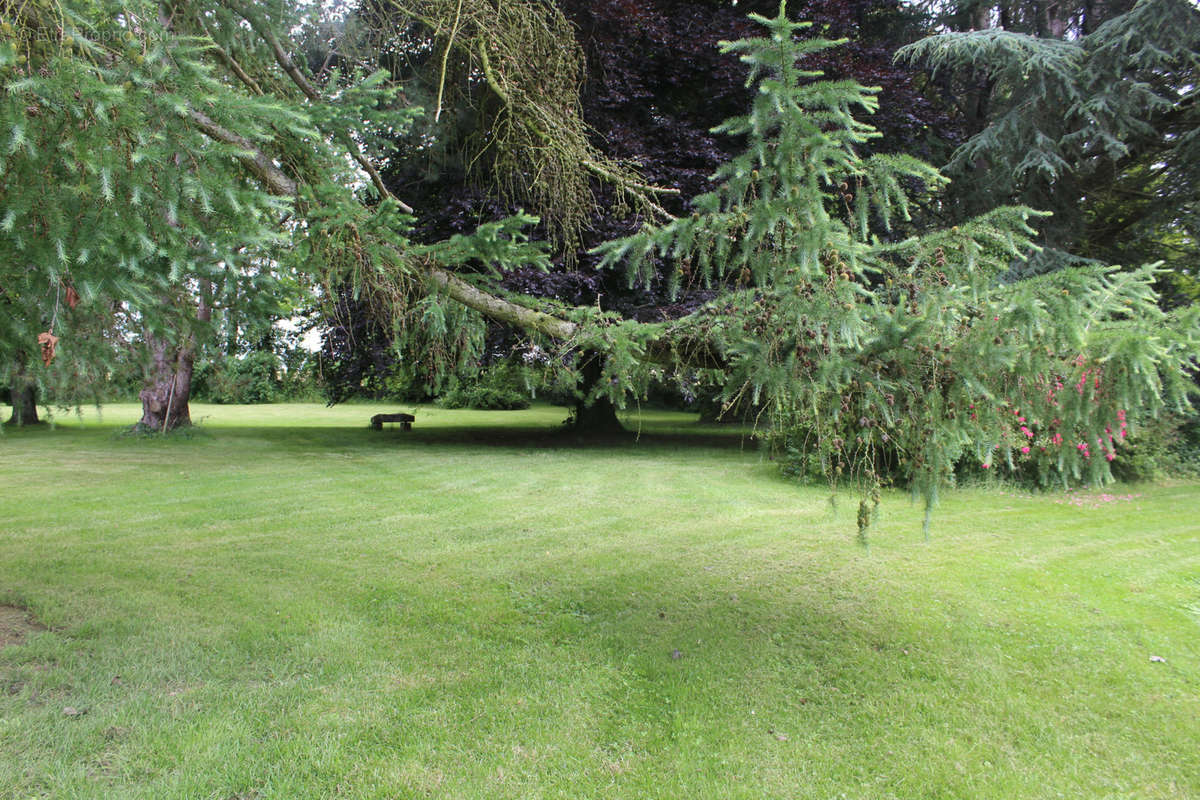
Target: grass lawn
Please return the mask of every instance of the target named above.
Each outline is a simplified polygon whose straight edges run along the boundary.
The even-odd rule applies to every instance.
[[[833,515],[826,490],[787,484],[748,441],[677,415],[646,413],[638,443],[580,446],[550,432],[564,414],[558,409],[484,413],[420,408],[414,432],[367,430],[367,418],[383,406],[193,407],[204,423],[196,436],[149,440],[118,435],[138,409],[123,405],[0,437],[0,798],[725,798],[1198,798],[1200,784],[1200,485],[1176,484],[1061,495],[1031,495],[995,487],[946,493],[927,544],[920,533],[921,510],[901,494],[889,495],[869,554],[854,543],[854,504],[848,496]]]

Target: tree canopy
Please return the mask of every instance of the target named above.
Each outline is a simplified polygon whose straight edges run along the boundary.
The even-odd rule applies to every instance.
[[[954,180],[952,208],[972,212],[1012,200],[1054,213],[1042,225],[1039,240],[1047,249],[1029,265],[1036,270],[1049,270],[1078,259],[1125,264],[1163,261],[1178,277],[1195,270],[1200,230],[1200,113],[1196,101],[1200,70],[1200,9],[1186,0],[1145,0],[1109,3],[1028,3],[1014,2],[972,4],[972,13],[950,13],[944,18],[952,30],[906,47],[900,54],[905,61],[927,66],[951,94],[962,136],[945,170]]]
[[[720,52],[719,41],[755,33],[746,11],[773,11],[774,3],[682,2],[675,0],[581,3],[564,0],[542,7],[558,21],[537,28],[540,38],[565,27],[582,52],[581,79],[566,87],[574,124],[598,152],[614,164],[635,164],[645,181],[673,191],[655,193],[655,204],[675,214],[690,213],[690,199],[712,187],[712,173],[742,147],[741,139],[713,131],[725,118],[743,112],[751,97],[740,63]],[[497,142],[488,138],[498,107],[496,93],[485,83],[471,80],[473,48],[455,47],[461,22],[457,3],[419,6],[393,2],[387,19],[422,47],[410,47],[404,58],[388,51],[382,60],[412,100],[434,105],[441,96],[445,110],[432,138],[416,127],[399,143],[400,150],[422,150],[421,157],[390,160],[383,180],[414,203],[417,219],[415,237],[432,242],[513,212],[515,199],[490,190],[507,180],[494,169]],[[658,321],[688,314],[713,296],[714,288],[686,280],[672,287],[674,265],[660,258],[631,285],[619,271],[596,269],[598,257],[586,251],[598,244],[636,231],[644,220],[656,218],[653,208],[628,202],[628,195],[580,167],[592,204],[575,245],[553,248],[551,271],[518,268],[505,273],[501,285],[507,291],[579,305],[594,305],[640,321]],[[920,71],[893,63],[894,49],[919,35],[914,16],[893,3],[824,0],[805,4],[802,13],[832,35],[853,36],[847,45],[809,54],[808,63],[838,77],[867,77],[889,87],[873,120],[885,135],[868,146],[896,151],[919,147],[943,118],[914,85]],[[373,307],[347,295],[326,339],[327,389],[335,399],[359,392],[374,397],[402,386],[419,395],[422,384],[407,376],[411,365],[392,344],[390,320],[373,318]],[[524,48],[523,75],[558,71],[558,62],[541,54],[556,50],[541,42]],[[522,347],[510,331],[492,324],[488,331],[485,359]],[[525,196],[526,205],[545,220],[557,217],[572,205]],[[549,190],[560,191],[553,171],[539,174]],[[312,52],[310,62],[324,65],[330,57]],[[550,229],[532,235],[554,239]],[[541,103],[559,103],[542,92]]]
[[[712,289],[712,299],[684,316],[654,323],[511,291],[503,283],[514,268],[549,269],[548,246],[529,237],[536,218],[520,212],[434,242],[413,238],[414,210],[382,177],[393,160],[421,157],[418,149],[396,149],[397,136],[421,117],[362,36],[367,55],[338,46],[335,66],[314,69],[290,40],[304,20],[290,4],[41,1],[6,5],[0,132],[7,141],[0,167],[5,197],[0,237],[0,288],[11,312],[0,337],[4,352],[33,354],[39,332],[58,336],[60,353],[81,345],[63,322],[62,299],[73,291],[83,308],[116,303],[133,323],[178,334],[224,298],[253,297],[246,284],[267,276],[294,275],[326,302],[346,291],[376,306],[400,335],[395,339],[431,381],[474,352],[484,318],[515,326],[557,358],[582,350],[604,357],[594,392],[619,404],[646,391],[655,375],[702,375],[730,401],[747,394],[767,407],[771,442],[791,467],[870,488],[899,474],[932,504],[955,462],[968,454],[986,467],[1029,460],[1043,474],[1103,479],[1120,435],[1167,404],[1184,404],[1197,349],[1195,309],[1164,313],[1156,303],[1153,265],[1125,270],[1090,262],[1031,279],[1015,280],[1013,267],[1034,251],[1039,212],[1022,205],[992,207],[942,230],[913,219],[914,204],[936,205],[947,179],[913,155],[875,151],[879,132],[862,120],[878,108],[878,90],[807,66],[845,42],[804,34],[781,3],[775,16],[749,15],[760,35],[725,43],[722,51],[745,65],[752,104],[717,130],[745,143],[682,215],[669,214],[654,198],[660,194],[627,165],[588,154],[571,108],[540,109],[535,74],[492,45],[471,2],[450,35],[494,106],[492,156],[520,197],[538,198],[539,164],[582,170],[654,211],[638,231],[595,248],[603,266],[644,282],[665,265],[670,292],[690,281]],[[538,0],[503,4],[502,24],[554,26],[558,11]],[[413,16],[429,5],[396,3],[390,11]],[[431,114],[454,107],[439,87]]]

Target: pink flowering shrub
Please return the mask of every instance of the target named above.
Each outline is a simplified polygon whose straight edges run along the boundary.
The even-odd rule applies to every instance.
[[[1031,379],[1018,379],[1010,397],[998,403],[986,404],[982,402],[971,404],[969,417],[992,435],[980,457],[980,466],[987,470],[1001,463],[1018,475],[1036,479],[1043,486],[1055,478],[1098,483],[1111,480],[1110,462],[1117,458],[1118,451],[1130,433],[1128,412],[1106,387],[1102,367],[1087,362],[1081,355],[1073,363],[1078,372],[1068,375],[1041,376]],[[1108,420],[1100,426],[1094,420]]]

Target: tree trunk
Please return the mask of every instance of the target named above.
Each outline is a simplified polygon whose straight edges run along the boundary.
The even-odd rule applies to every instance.
[[[589,436],[601,436],[627,433],[617,417],[616,408],[608,398],[602,397],[588,403],[585,399],[577,399],[570,427],[573,432]],[[582,385],[581,390],[586,398],[602,379],[602,356],[589,354],[582,367]]]
[[[1065,38],[1068,22],[1068,10],[1065,3],[1057,2],[1046,2],[1042,7],[1042,18],[1039,22],[1044,31],[1039,31],[1039,35],[1057,39]]]
[[[234,308],[229,308],[225,311],[226,331],[225,356],[236,357],[238,349],[239,325],[237,314]]]
[[[7,424],[15,426],[37,425],[39,421],[36,400],[36,383],[26,372],[27,361],[23,352],[18,351],[16,355],[16,363],[12,378],[10,393],[11,397],[12,414]]]
[[[13,381],[11,389],[12,415],[8,421],[9,425],[20,426],[36,425],[39,421],[36,400],[36,385],[22,372],[17,373]]]
[[[974,30],[986,30],[992,28],[992,20],[993,6],[982,2],[974,8],[972,24]]]
[[[191,425],[189,402],[197,344],[195,333],[187,335],[182,345],[173,345],[165,340],[147,335],[147,342],[150,350],[151,364],[145,387],[139,394],[143,408],[143,415],[137,426],[155,432],[164,433]],[[196,313],[197,321],[206,322],[211,321],[210,285],[203,281]]]
[[[163,433],[191,425],[189,405],[191,384],[194,361],[194,350],[191,346],[173,347],[163,340],[155,338],[150,341],[151,359],[151,370],[144,389],[139,393],[144,413],[138,425],[155,432]]]

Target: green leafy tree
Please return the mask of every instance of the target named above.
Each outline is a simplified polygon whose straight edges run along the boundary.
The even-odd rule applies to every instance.
[[[224,90],[204,61],[207,45],[194,37],[169,36],[156,5],[5,3],[0,60],[0,127],[6,143],[0,153],[0,306],[0,357],[22,373],[39,360],[46,368],[38,379],[23,375],[25,383],[81,382],[80,364],[89,363],[94,374],[115,357],[89,328],[97,314],[111,317],[114,307],[143,332],[157,371],[188,372],[198,326],[229,293],[255,282],[244,265],[282,241],[279,222],[289,206],[253,184],[236,157],[236,145],[207,137],[197,122]],[[248,99],[233,105],[238,128],[252,136],[264,130],[264,120],[296,124],[270,103]],[[147,422],[186,422],[186,390],[171,415],[165,396],[147,404]]]
[[[782,4],[775,18],[753,17],[767,35],[725,45],[748,65],[755,99],[748,115],[727,121],[723,132],[746,138],[747,150],[718,171],[715,190],[694,200],[695,212],[600,247],[603,260],[637,278],[653,254],[673,262],[678,280],[708,281],[717,298],[691,315],[664,324],[639,323],[593,307],[573,308],[500,289],[505,271],[517,265],[548,266],[547,251],[526,238],[532,217],[518,215],[430,245],[410,239],[411,210],[381,181],[377,163],[392,156],[383,133],[412,122],[414,114],[389,81],[348,61],[319,80],[292,56],[285,33],[297,27],[295,10],[284,4],[247,7],[220,3],[141,7],[135,28],[154,32],[144,53],[106,44],[110,18],[124,35],[132,5],[81,3],[41,20],[18,19],[24,31],[56,26],[55,52],[100,93],[131,109],[104,109],[112,119],[133,114],[150,126],[165,169],[154,186],[175,204],[138,189],[136,129],[100,127],[96,143],[130,136],[125,157],[90,170],[14,146],[11,161],[31,179],[40,163],[73,176],[104,216],[84,239],[35,215],[36,203],[18,214],[1,245],[19,256],[0,280],[22,288],[24,329],[5,335],[6,346],[41,327],[46,308],[34,300],[62,282],[52,265],[70,262],[74,284],[93,278],[74,248],[96,240],[113,275],[94,295],[116,295],[122,279],[141,319],[169,319],[169,293],[190,293],[207,306],[216,281],[197,264],[244,264],[247,258],[273,258],[330,297],[343,286],[385,309],[429,381],[456,369],[485,317],[523,329],[555,356],[580,349],[604,355],[595,391],[619,403],[646,389],[655,370],[705,370],[731,401],[748,392],[769,406],[773,440],[831,477],[873,487],[885,476],[884,458],[897,458],[930,506],[956,460],[971,454],[988,466],[1018,457],[1031,430],[1047,472],[1104,478],[1107,426],[1136,424],[1168,403],[1183,403],[1183,370],[1196,356],[1195,314],[1167,317],[1157,307],[1150,268],[1128,272],[1088,266],[1029,281],[1003,282],[1001,276],[1031,249],[1033,211],[1019,206],[993,209],[953,227],[907,238],[883,235],[907,215],[913,196],[933,195],[946,183],[937,171],[912,157],[859,153],[876,132],[856,116],[874,110],[876,90],[802,69],[797,62],[838,42],[798,39]],[[71,137],[72,90],[38,65],[17,59],[5,74],[6,99],[40,97],[60,130]],[[0,120],[9,134],[24,121],[22,102],[8,103]],[[72,184],[50,183],[49,192],[70,197]],[[233,193],[243,213],[218,195],[222,186]],[[53,141],[49,128],[32,141]]]
[[[1028,267],[1045,271],[1083,258],[1106,263],[1133,264],[1161,260],[1178,275],[1194,274],[1200,251],[1200,108],[1196,103],[1200,76],[1200,8],[1187,0],[1146,0],[1106,3],[1012,2],[957,3],[942,21],[954,29],[904,48],[899,57],[928,67],[954,97],[965,138],[954,150],[945,169],[955,182],[947,199],[955,213],[968,214],[1002,203],[1017,202],[1052,212],[1038,240],[1046,248]]]
[[[407,207],[385,190],[368,155],[384,147],[381,129],[392,135],[419,112],[396,100],[397,89],[377,74],[334,74],[323,87],[314,85],[286,52],[276,31],[297,21],[291,5],[242,6],[221,3],[67,2],[4,2],[0,118],[5,144],[0,156],[0,304],[0,359],[18,375],[19,394],[28,399],[34,384],[54,383],[56,366],[113,359],[73,327],[86,310],[119,307],[149,352],[143,424],[158,431],[186,424],[190,376],[198,344],[210,334],[213,309],[237,308],[250,316],[274,309],[280,280],[299,273],[311,284],[345,279],[391,297],[414,295],[412,274],[438,256],[452,263],[508,257],[510,251],[535,264],[543,255],[522,247],[524,218],[495,223],[473,237],[459,237],[436,250],[406,249]],[[78,370],[59,370],[69,380]]]
[[[655,254],[677,259],[680,277],[688,273],[730,289],[698,314],[667,326],[681,360],[690,360],[689,341],[721,353],[727,398],[749,391],[769,403],[774,441],[784,453],[835,480],[849,477],[870,488],[894,473],[903,475],[931,506],[957,461],[970,455],[985,467],[1035,461],[1042,475],[1104,480],[1116,443],[1134,419],[1156,413],[1167,402],[1186,404],[1185,364],[1194,363],[1197,339],[1195,310],[1170,317],[1156,306],[1153,267],[1124,271],[1094,264],[1035,279],[1006,282],[1011,266],[1035,250],[1030,222],[1041,214],[1020,206],[996,208],[945,230],[935,230],[898,241],[882,241],[876,234],[907,215],[913,186],[934,193],[946,183],[936,170],[910,157],[859,154],[858,149],[877,133],[853,114],[875,108],[875,91],[850,81],[826,81],[796,65],[807,54],[838,44],[821,38],[797,42],[794,34],[805,26],[788,21],[782,7],[776,19],[754,17],[770,35],[725,45],[746,63],[758,91],[749,115],[727,121],[724,131],[748,138],[748,149],[718,171],[719,188],[695,200],[696,213],[601,247],[608,264],[625,263],[635,277]]]

